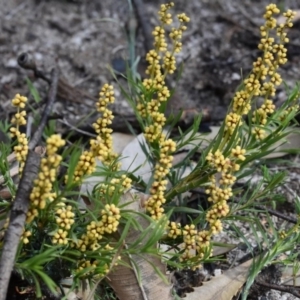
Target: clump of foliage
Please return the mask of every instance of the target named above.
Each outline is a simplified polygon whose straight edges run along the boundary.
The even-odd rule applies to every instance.
[[[281,107],[276,109],[272,99],[282,80],[278,72],[280,66],[286,63],[287,28],[292,27],[293,11],[284,12],[285,23],[277,25],[274,15],[280,13],[274,3],[266,7],[265,24],[260,28],[261,36],[259,47],[263,54],[253,63],[253,69],[236,93],[218,135],[202,152],[200,159],[187,176],[181,178],[182,168],[188,164],[192,156],[197,150],[197,144],[187,155],[184,162],[173,165],[173,153],[196,141],[200,117],[195,120],[193,126],[177,138],[170,138],[170,128],[175,124],[174,120],[165,118],[166,103],[172,95],[165,78],[176,71],[176,54],[182,50],[181,38],[190,20],[184,13],[177,16],[179,26],[172,27],[173,22],[170,10],[174,3],[161,5],[159,13],[160,25],[153,30],[154,47],[146,56],[148,66],[145,79],[129,80],[130,93],[123,89],[123,93],[133,107],[147,143],[147,156],[154,170],[150,180],[146,182],[121,169],[122,158],[113,151],[110,125],[114,116],[108,106],[115,101],[112,85],[105,84],[100,91],[97,107],[100,117],[93,125],[98,137],[91,139],[88,149],[82,151],[79,144],[66,147],[66,142],[57,134],[48,136],[38,176],[34,182],[30,198],[30,205],[15,262],[15,269],[34,284],[37,297],[41,297],[41,282],[45,283],[53,293],[57,293],[57,287],[64,278],[72,276],[71,289],[75,289],[85,280],[95,283],[106,277],[117,264],[124,264],[121,257],[135,253],[145,253],[162,256],[157,243],[168,244],[174,251],[168,253],[168,259],[164,258],[165,263],[175,268],[195,268],[212,259],[214,237],[223,230],[224,221],[234,225],[235,219],[253,223],[253,230],[262,230],[253,204],[260,202],[282,182],[284,175],[280,173],[272,176],[266,171],[264,181],[253,191],[243,191],[239,202],[232,201],[236,196],[234,184],[249,173],[253,163],[276,149],[289,133],[298,109],[298,88],[294,89]],[[6,161],[9,150],[12,146],[19,165],[19,173],[21,177],[28,150],[28,141],[26,135],[20,132],[20,127],[26,124],[25,105],[28,99],[17,94],[11,103],[18,109],[11,123],[10,132],[15,141],[13,145],[2,145],[0,155],[0,170],[5,179],[5,184],[13,198],[16,194],[17,186],[9,175]],[[293,248],[293,244],[299,241],[298,225],[279,231],[269,218],[273,235],[263,235],[268,244],[269,255],[262,256],[253,269],[247,287],[251,285],[256,274],[267,264],[272,263],[278,254]],[[207,195],[208,209],[190,209],[186,206],[182,195],[195,188],[203,188]],[[137,187],[144,193],[148,195],[142,212],[131,211],[121,200],[125,193]],[[137,238],[137,243],[126,243],[126,237],[131,228],[142,230],[134,219],[137,213],[149,222],[149,227],[143,229],[147,234]],[[89,203],[86,207],[78,201],[80,186],[91,176],[100,178],[92,191],[86,194]],[[191,217],[188,225],[174,222],[173,214],[179,211],[198,215],[195,219]],[[10,202],[1,200],[1,218],[8,221],[11,206]],[[240,214],[251,210],[252,217],[240,218]],[[146,246],[139,248],[139,242],[147,238]],[[169,38],[166,37],[166,26],[171,26]],[[257,108],[257,99],[263,99],[262,104]],[[63,166],[66,171],[63,175],[61,171]],[[1,231],[7,230],[5,224]]]

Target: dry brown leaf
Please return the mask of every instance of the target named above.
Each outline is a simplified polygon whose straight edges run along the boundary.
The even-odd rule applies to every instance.
[[[249,268],[251,266],[252,260],[250,260],[242,264],[223,273],[222,275],[218,276],[210,281],[204,283],[202,286],[194,288],[194,292],[187,294],[185,299],[188,300],[231,300],[239,291],[246,281]]]

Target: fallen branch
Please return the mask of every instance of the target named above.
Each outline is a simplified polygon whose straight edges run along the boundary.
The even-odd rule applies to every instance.
[[[298,223],[296,218],[291,216],[288,216],[284,214],[279,212],[279,211],[272,209],[262,205],[253,205],[253,208],[257,209],[262,210],[262,213],[267,213],[271,215],[273,215],[279,218],[294,224],[296,224]],[[235,200],[235,199],[231,201],[235,203],[239,203],[239,199]]]
[[[260,286],[271,289],[276,290],[283,292],[289,293],[299,298],[300,298],[300,291],[294,287],[285,286],[274,284],[264,282],[257,280],[256,279],[255,283]]]
[[[5,300],[6,298],[7,290],[10,278],[12,272],[19,243],[23,231],[27,213],[29,208],[29,197],[33,186],[33,182],[38,173],[40,164],[40,155],[30,150],[29,151],[20,182],[10,215],[9,222],[4,238],[2,251],[0,261],[0,300]]]
[[[286,215],[277,211],[266,207],[261,205],[254,205],[254,208],[262,210],[270,214],[271,215],[277,216],[277,217],[294,224],[296,224],[298,223],[296,218],[290,216],[286,216]]]
[[[29,144],[29,150],[23,172],[17,192],[15,201],[14,202],[10,213],[9,224],[4,237],[4,242],[1,255],[0,264],[0,300],[5,300],[8,286],[14,264],[16,254],[20,239],[23,233],[26,217],[29,207],[29,197],[33,186],[33,182],[37,175],[39,170],[41,154],[37,152],[41,152],[38,148],[35,153],[33,150],[40,141],[49,115],[52,109],[53,104],[56,98],[58,82],[58,71],[55,67],[52,72],[49,91],[47,97],[47,102],[42,114],[40,124]],[[27,63],[35,70],[36,70],[35,64],[31,61]]]

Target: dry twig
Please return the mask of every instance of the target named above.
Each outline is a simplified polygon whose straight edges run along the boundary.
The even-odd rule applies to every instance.
[[[262,210],[265,212],[269,213],[271,215],[277,216],[279,218],[294,224],[296,224],[298,223],[296,218],[290,216],[284,215],[286,214],[280,213],[280,212],[266,207],[261,205],[254,205],[254,208]]]
[[[0,300],[5,300],[10,277],[12,272],[19,243],[21,236],[22,235],[27,213],[29,208],[29,197],[33,186],[33,182],[38,173],[40,164],[40,155],[30,150],[29,151],[17,193],[11,210],[8,227],[5,234],[0,261]]]
[[[299,289],[298,289],[294,287],[280,285],[268,283],[257,280],[256,279],[255,283],[260,286],[271,289],[276,290],[283,292],[289,293],[299,298],[300,298],[300,293]]]
[[[14,264],[16,254],[20,239],[23,232],[26,217],[29,207],[29,197],[33,186],[33,182],[38,173],[40,164],[40,154],[33,151],[33,150],[40,141],[44,129],[50,112],[56,98],[58,81],[58,72],[55,68],[52,73],[52,77],[50,83],[50,88],[47,97],[47,102],[43,112],[40,124],[29,145],[29,150],[23,172],[14,202],[10,213],[9,224],[5,234],[0,263],[0,300],[5,300],[8,286]]]

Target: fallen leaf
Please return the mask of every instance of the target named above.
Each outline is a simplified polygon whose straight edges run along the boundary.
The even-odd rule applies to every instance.
[[[251,266],[252,260],[250,260],[234,268],[228,270],[221,275],[216,277],[208,282],[204,282],[202,286],[194,288],[194,292],[187,294],[185,298],[187,300],[231,300],[239,291],[244,284],[246,282],[249,268]]]

